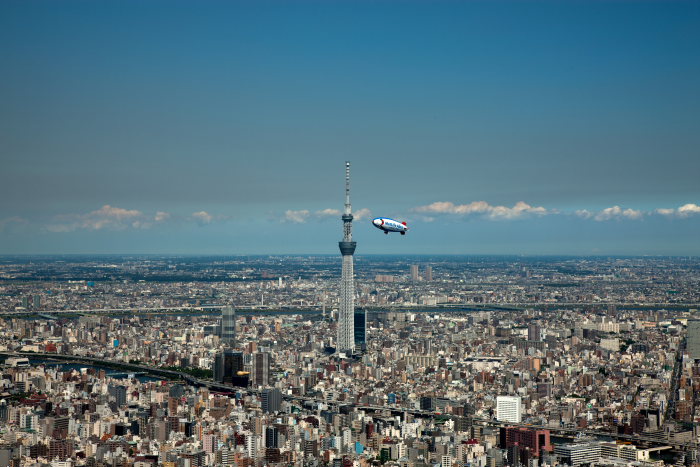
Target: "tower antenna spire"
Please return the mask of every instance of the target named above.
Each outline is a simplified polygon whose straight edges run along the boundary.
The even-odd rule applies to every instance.
[[[346,160],[345,175],[345,209],[344,214],[349,215],[351,214],[350,187],[350,162]]]

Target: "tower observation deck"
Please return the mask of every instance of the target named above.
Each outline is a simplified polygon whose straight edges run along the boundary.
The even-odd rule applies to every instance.
[[[337,346],[337,352],[355,353],[354,328],[354,263],[353,256],[356,246],[356,242],[352,241],[352,222],[353,218],[350,197],[350,161],[345,162],[345,202],[343,214],[341,218],[343,222],[343,240],[339,242],[339,247],[342,257],[342,269],[340,289],[340,304],[337,331],[338,331]]]

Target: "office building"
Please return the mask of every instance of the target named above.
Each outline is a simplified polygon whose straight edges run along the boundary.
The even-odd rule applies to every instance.
[[[267,427],[265,431],[265,448],[276,448],[280,447],[279,444],[279,429],[276,427]]]
[[[554,454],[561,459],[561,462],[575,467],[585,464],[591,464],[600,461],[601,457],[601,442],[590,442],[588,443],[578,443],[558,445],[554,447]]]
[[[640,461],[645,462],[650,460],[650,455],[653,449],[641,449],[634,445],[614,442],[605,442],[601,444],[601,458],[612,458],[621,459],[632,462]]]
[[[270,352],[256,352],[252,354],[251,371],[251,384],[255,387],[265,387],[269,386],[270,364]]]
[[[435,411],[436,407],[436,401],[434,397],[424,396],[420,398],[420,409],[424,411],[431,411],[429,412]]]
[[[419,266],[417,265],[411,265],[410,268],[411,281],[417,282],[419,279]]]
[[[363,309],[356,309],[354,312],[354,335],[355,345],[356,349],[362,351],[366,350],[366,344],[367,338],[366,334],[367,324],[366,311]]]
[[[243,353],[234,351],[230,349],[227,349],[222,352],[217,353],[215,357],[213,372],[214,372],[214,380],[220,383],[241,387],[247,387],[249,376],[244,370]]]
[[[117,405],[119,407],[126,405],[127,397],[127,392],[126,387],[120,385],[116,386],[110,385],[108,388],[108,393],[114,398]]]
[[[230,306],[227,306],[222,309],[221,321],[221,325],[220,336],[223,343],[228,347],[235,347],[236,334],[235,329],[235,312],[234,308]]]
[[[550,431],[545,429],[538,429],[519,427],[503,427],[500,432],[500,442],[503,449],[513,446],[518,446],[522,449],[524,448],[530,450],[530,456],[539,457],[542,450],[551,452],[553,448],[551,444],[550,435]]]
[[[531,341],[540,341],[541,339],[541,332],[542,334],[541,327],[537,324],[532,324],[528,325],[528,340]]]
[[[261,392],[261,407],[264,413],[272,413],[280,411],[281,402],[282,398],[281,393],[278,389],[266,389]]]
[[[690,357],[694,359],[700,359],[700,320],[689,320],[687,327],[687,350]]]
[[[521,398],[518,396],[497,396],[497,405],[496,416],[498,420],[513,423],[521,423]]]

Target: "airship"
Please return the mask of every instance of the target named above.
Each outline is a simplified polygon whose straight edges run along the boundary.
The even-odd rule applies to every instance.
[[[386,234],[390,232],[398,232],[402,235],[404,235],[408,229],[406,222],[399,222],[395,220],[388,218],[383,218],[379,217],[372,220],[372,224],[377,228],[381,230]]]

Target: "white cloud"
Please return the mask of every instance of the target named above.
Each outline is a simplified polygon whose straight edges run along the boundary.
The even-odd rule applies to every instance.
[[[341,211],[337,209],[334,209],[329,208],[321,210],[315,212],[315,215],[319,217],[336,217],[341,216]]]
[[[676,208],[664,208],[656,209],[655,213],[669,217],[684,218],[690,217],[695,215],[700,214],[700,206],[696,204],[692,203],[688,203]]]
[[[628,219],[641,219],[646,213],[640,210],[636,210],[629,208],[626,209],[622,211],[622,216]]]
[[[102,230],[107,229],[116,230],[120,230],[131,227],[136,229],[149,228],[151,225],[144,213],[138,210],[133,210],[105,205],[99,209],[85,214],[58,215],[54,218],[54,222],[47,226],[48,230],[54,232],[71,232],[77,230]]]
[[[517,202],[513,207],[491,205],[484,201],[475,201],[468,204],[455,205],[451,202],[440,201],[428,205],[415,208],[414,211],[419,213],[434,214],[452,214],[465,216],[475,214],[480,214],[490,219],[511,219],[518,218],[530,215],[541,216],[555,212],[540,206],[532,206],[522,201]]]
[[[200,212],[195,212],[191,214],[192,218],[196,220],[198,222],[203,224],[207,224],[211,223],[214,218],[215,217],[205,211],[198,211]]]
[[[655,210],[655,213],[666,216],[673,216],[676,212],[676,210],[671,208],[672,209],[664,208],[660,208]]]
[[[171,216],[169,213],[161,211],[157,211],[154,217],[155,222],[163,222],[168,220]]]
[[[365,207],[354,212],[353,215],[355,220],[362,220],[370,217],[371,215],[371,211]]]
[[[603,209],[597,212],[584,209],[575,211],[574,214],[585,219],[593,219],[597,221],[619,220],[622,219],[638,220],[648,214],[647,212],[630,208],[624,209],[617,205]]]
[[[686,217],[697,214],[700,214],[700,206],[696,204],[690,203],[688,203],[678,208],[678,212],[679,216],[684,217]]]
[[[307,210],[287,210],[284,217],[284,221],[295,223],[305,223],[308,219],[311,213]]]

